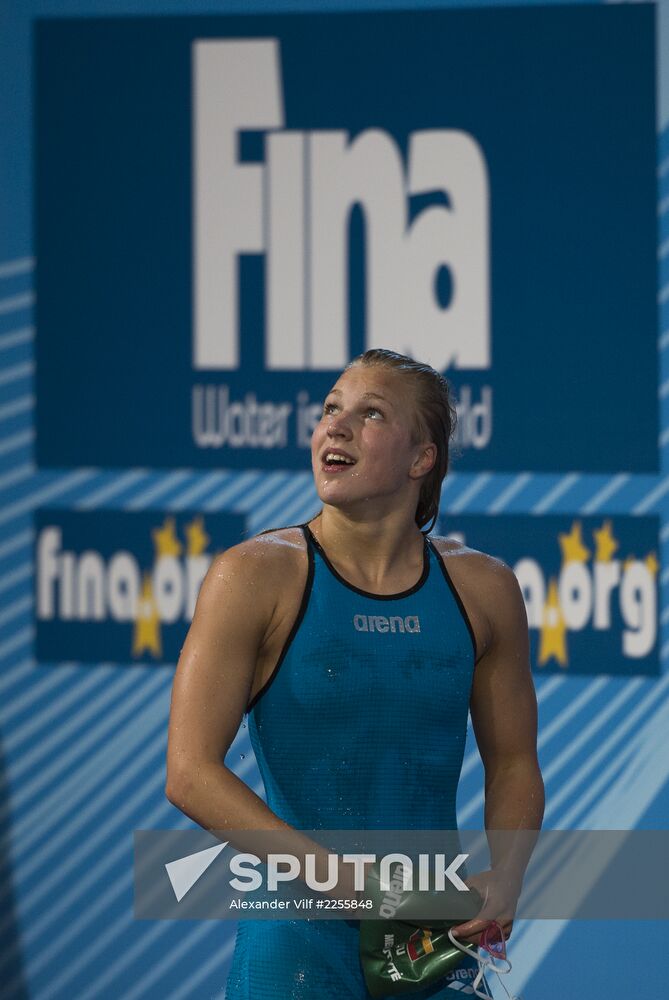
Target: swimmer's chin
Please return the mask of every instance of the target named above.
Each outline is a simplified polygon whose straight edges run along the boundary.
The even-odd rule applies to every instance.
[[[339,491],[319,488],[317,491],[318,499],[326,506],[344,512],[349,512],[352,514],[360,514],[361,510],[365,512],[372,509],[371,506],[375,498],[368,496],[351,496]]]

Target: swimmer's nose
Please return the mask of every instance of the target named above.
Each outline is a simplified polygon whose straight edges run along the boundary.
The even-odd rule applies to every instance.
[[[327,435],[330,437],[334,437],[343,436],[349,438],[351,437],[351,429],[347,417],[343,414],[338,414],[340,415],[333,416],[327,426]]]

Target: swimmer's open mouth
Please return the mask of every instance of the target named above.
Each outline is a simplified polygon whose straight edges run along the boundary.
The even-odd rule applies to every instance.
[[[356,460],[345,452],[339,449],[330,448],[325,451],[322,458],[322,463],[324,471],[339,471],[349,467],[355,464]]]

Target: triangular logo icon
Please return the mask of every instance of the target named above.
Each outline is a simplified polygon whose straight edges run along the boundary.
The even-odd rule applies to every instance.
[[[166,870],[178,902],[182,899],[212,863],[228,842],[223,843],[165,864]]]

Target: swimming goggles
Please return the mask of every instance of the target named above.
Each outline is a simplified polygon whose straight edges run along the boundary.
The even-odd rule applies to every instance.
[[[476,960],[479,966],[478,972],[471,986],[474,995],[482,1000],[494,1000],[484,977],[487,972],[494,972],[497,976],[506,995],[511,1000],[522,1000],[510,993],[500,976],[510,973],[512,966],[506,954],[506,945],[504,936],[501,926],[495,921],[491,921],[481,935],[478,953],[471,951],[471,947],[459,942],[449,928],[448,937],[454,946]],[[485,989],[485,993],[480,990]]]

